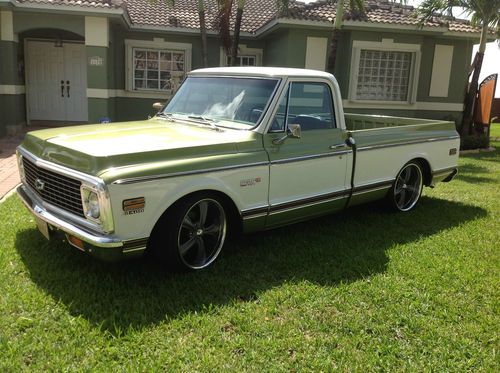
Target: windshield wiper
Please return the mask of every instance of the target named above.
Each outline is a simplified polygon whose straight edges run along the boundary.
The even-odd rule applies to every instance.
[[[174,120],[172,113],[159,112],[154,116],[168,120],[173,122]]]
[[[213,129],[217,131],[221,131],[220,130],[215,124],[215,120],[211,118],[205,117],[201,115],[189,115],[188,118],[196,120],[201,121],[201,123],[209,126]]]

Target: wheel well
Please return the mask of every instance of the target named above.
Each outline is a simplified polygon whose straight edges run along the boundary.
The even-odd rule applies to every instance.
[[[432,175],[431,168],[429,163],[426,159],[422,158],[417,158],[412,160],[415,161],[419,163],[422,168],[423,174],[423,181],[425,186],[427,186],[431,185],[432,179]]]
[[[181,197],[164,211],[161,216],[155,224],[155,228],[158,222],[171,211],[182,201],[195,195],[199,194],[210,195],[218,198],[222,203],[228,215],[227,219],[229,227],[229,234],[237,234],[242,231],[242,219],[238,209],[235,204],[233,200],[226,194],[222,192],[214,190],[206,189],[190,193]]]

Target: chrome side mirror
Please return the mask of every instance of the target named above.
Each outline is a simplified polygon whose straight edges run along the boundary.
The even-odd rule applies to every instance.
[[[162,110],[163,108],[163,104],[159,102],[157,102],[152,105],[152,106],[154,110],[158,112]]]
[[[275,145],[280,145],[288,138],[293,138],[297,139],[301,138],[301,128],[300,124],[291,124],[288,128],[287,134],[284,136],[280,138],[276,138],[271,141]]]
[[[300,124],[291,124],[289,128],[290,129],[290,133],[288,133],[288,137],[293,138],[301,138],[301,128]]]

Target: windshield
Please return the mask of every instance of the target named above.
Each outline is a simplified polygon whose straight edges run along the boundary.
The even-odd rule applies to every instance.
[[[279,81],[278,79],[243,78],[233,77],[188,77],[163,111],[164,114],[170,114],[174,117],[184,117],[212,121],[218,126],[246,129],[254,127],[261,118]]]

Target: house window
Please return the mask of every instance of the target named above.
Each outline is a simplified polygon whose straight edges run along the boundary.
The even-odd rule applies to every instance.
[[[133,48],[133,63],[134,69],[133,90],[140,90],[171,91],[173,87],[178,85],[184,79],[185,73],[185,55],[183,51],[153,49]]]
[[[418,75],[420,59],[420,44],[394,43],[392,39],[382,39],[382,42],[354,41],[351,70],[353,72],[350,84],[349,97],[350,101],[362,101],[409,105],[415,102],[418,82]]]
[[[255,55],[241,55],[236,58],[236,66],[257,66],[256,62],[257,60],[257,56]],[[230,56],[227,56],[226,66],[230,66]]]
[[[412,60],[412,52],[385,51],[362,49],[360,55],[357,84],[356,89],[356,98],[360,100],[395,101],[408,101],[409,85]]]
[[[263,50],[258,48],[249,48],[245,45],[240,44],[238,48],[238,54],[236,64],[236,66],[262,66],[263,56]],[[222,47],[220,49],[220,66],[230,66],[230,57]]]
[[[151,41],[141,40],[133,40],[129,39],[125,40],[126,50],[126,90],[135,92],[139,95],[154,94],[156,98],[160,92],[167,98],[176,91],[185,77],[186,73],[191,70],[191,44],[182,43],[168,42],[161,38],[156,38]]]

